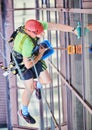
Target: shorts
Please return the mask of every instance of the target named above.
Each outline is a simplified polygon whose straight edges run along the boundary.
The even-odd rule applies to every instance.
[[[25,69],[22,73],[24,79],[21,80],[27,80],[33,78],[33,79],[37,78],[37,75],[36,75],[34,67],[33,67],[29,69]],[[37,72],[38,76],[41,74],[39,73],[47,69],[47,66],[44,60],[41,60],[36,63],[38,64],[35,64],[35,65]],[[21,78],[21,77],[20,76],[20,78]]]

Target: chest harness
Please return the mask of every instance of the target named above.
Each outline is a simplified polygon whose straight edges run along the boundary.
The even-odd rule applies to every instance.
[[[19,53],[13,50],[14,57],[15,57],[20,69],[22,70],[20,71],[24,72],[26,69],[27,68],[23,65],[25,64],[21,64],[23,63],[23,56]],[[39,52],[39,46],[38,42],[39,38],[34,39],[29,36],[31,39],[34,45],[34,47],[32,53],[32,57],[35,56],[37,56]],[[24,30],[24,26],[20,26],[18,29],[15,29],[17,30],[13,32],[11,36],[9,41],[8,42],[10,43],[14,41],[16,37],[19,32],[23,33],[27,35]],[[11,70],[13,73],[14,74],[16,74],[14,75],[18,74],[18,71],[16,67],[12,56],[12,52],[11,51],[10,57],[11,61],[10,62],[10,66],[9,66]],[[23,42],[25,39],[25,35],[24,38],[20,41],[21,47],[22,49]]]

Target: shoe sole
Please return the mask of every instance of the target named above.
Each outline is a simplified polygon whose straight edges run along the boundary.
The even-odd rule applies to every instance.
[[[35,124],[36,122],[35,123],[31,123],[30,121],[30,123],[25,120],[22,115],[20,111],[17,112],[17,113],[20,118],[24,121],[29,124]]]

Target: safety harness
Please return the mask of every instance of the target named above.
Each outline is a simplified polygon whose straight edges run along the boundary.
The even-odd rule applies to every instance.
[[[17,27],[19,28],[15,30],[10,37],[10,40],[8,42],[10,43],[14,41],[16,37],[19,32],[26,34],[23,38],[22,39],[20,43],[20,47],[22,48],[24,40],[25,40],[27,36],[29,36],[31,39],[34,45],[33,52],[32,53],[32,57],[35,56],[37,56],[39,52],[39,48],[38,50],[39,46],[38,42],[39,38],[34,39],[28,35],[27,35],[24,30],[24,26],[19,26],[21,27]],[[13,50],[13,52],[17,62],[18,63],[21,70],[23,73],[26,69],[26,68],[23,63],[23,56],[19,53]],[[12,67],[11,69],[15,71],[14,72],[15,75],[18,74],[18,71],[16,67],[15,68],[15,64],[12,56],[12,52],[11,51],[10,58],[11,59],[10,63]]]

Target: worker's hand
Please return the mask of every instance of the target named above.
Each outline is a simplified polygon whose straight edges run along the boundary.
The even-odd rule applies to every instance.
[[[39,49],[39,54],[40,52],[43,56],[44,52],[49,48],[46,48],[42,46],[40,46]]]

